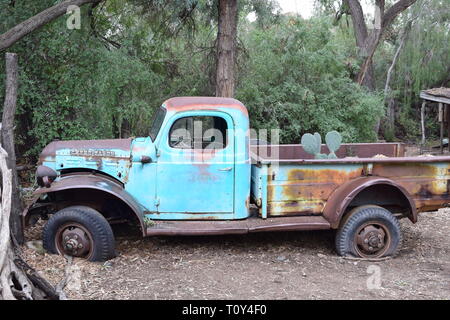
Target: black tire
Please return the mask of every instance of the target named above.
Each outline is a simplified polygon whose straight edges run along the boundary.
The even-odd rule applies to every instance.
[[[52,215],[44,227],[43,234],[43,246],[49,253],[58,254],[66,254],[79,257],[84,258],[90,261],[107,261],[115,256],[115,242],[113,232],[107,220],[97,211],[89,207],[83,206],[71,206],[63,209]],[[76,250],[68,252],[65,250],[64,241],[62,237],[64,230],[72,230],[77,227],[80,232],[84,232],[86,244],[85,247],[88,252],[83,256],[80,252],[78,256]]]
[[[350,255],[362,258],[378,258],[390,256],[394,256],[397,252],[402,240],[400,225],[397,219],[393,216],[391,212],[379,206],[370,205],[368,206],[361,206],[353,209],[343,220],[339,229],[336,234],[336,249],[338,254],[342,256]]]

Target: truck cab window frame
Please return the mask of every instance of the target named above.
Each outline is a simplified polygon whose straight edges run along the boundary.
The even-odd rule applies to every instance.
[[[226,148],[228,144],[228,139],[227,134],[228,128],[227,121],[223,117],[206,115],[208,116],[188,116],[179,118],[173,122],[168,135],[168,141],[169,147],[176,149],[202,150],[209,149],[222,150]]]

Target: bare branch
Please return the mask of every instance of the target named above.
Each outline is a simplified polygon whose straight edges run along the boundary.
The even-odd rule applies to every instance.
[[[384,29],[390,25],[395,19],[399,14],[408,8],[416,2],[418,0],[400,0],[394,4],[388,9],[386,11],[384,15],[382,25],[382,29]]]
[[[62,15],[66,13],[69,6],[73,5],[77,6],[81,6],[85,4],[90,3],[96,4],[103,0],[67,0],[47,9],[30,18],[15,26],[9,30],[4,33],[0,35],[0,52],[8,48],[21,39],[25,36]]]

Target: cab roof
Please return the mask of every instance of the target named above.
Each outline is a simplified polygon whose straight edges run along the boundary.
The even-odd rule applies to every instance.
[[[248,117],[248,113],[246,107],[239,101],[233,98],[213,97],[175,97],[169,99],[164,102],[165,107],[169,110],[174,110],[175,112],[191,110],[205,109],[209,109],[218,110],[222,108],[227,108],[236,109],[242,112],[246,116]]]

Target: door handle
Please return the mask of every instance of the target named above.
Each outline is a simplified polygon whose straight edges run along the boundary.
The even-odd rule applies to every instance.
[[[231,171],[232,169],[232,167],[226,167],[228,168],[222,168],[218,170],[220,171]]]

